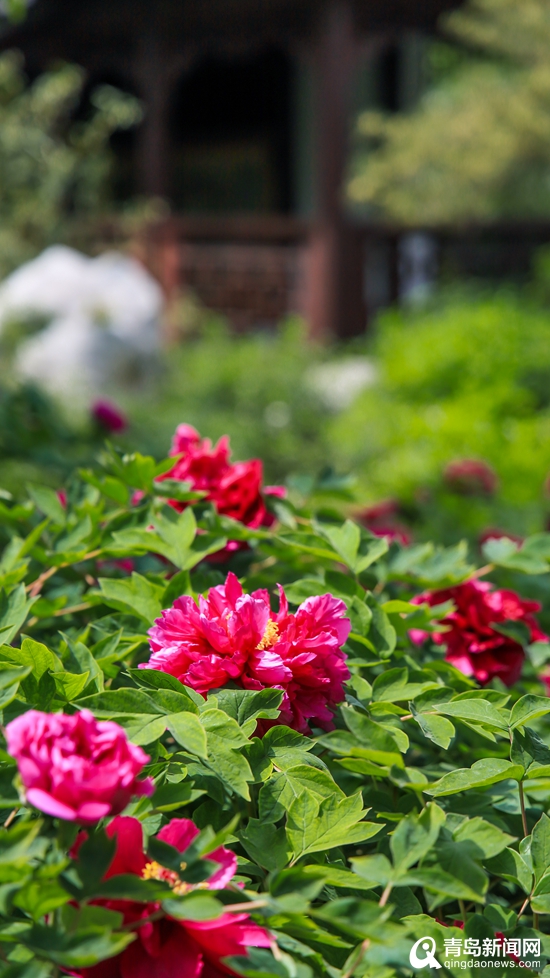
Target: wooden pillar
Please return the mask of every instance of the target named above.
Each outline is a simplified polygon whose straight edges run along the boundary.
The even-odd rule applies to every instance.
[[[139,191],[146,195],[165,197],[170,194],[169,139],[169,101],[172,79],[172,67],[165,51],[161,33],[152,30],[138,40],[135,62],[135,79],[140,96],[144,104],[145,114],[137,134],[137,168]]]
[[[310,249],[309,288],[310,295],[308,315],[312,334],[315,338],[344,337],[354,335],[364,330],[366,319],[363,297],[362,252],[361,237],[350,224],[346,216],[344,204],[344,185],[348,155],[353,76],[358,56],[358,46],[354,30],[351,0],[328,0],[323,15],[317,52],[316,79],[316,156],[317,218]]]

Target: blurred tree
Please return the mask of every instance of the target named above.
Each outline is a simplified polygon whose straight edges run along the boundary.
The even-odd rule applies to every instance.
[[[15,52],[0,54],[0,277],[53,242],[74,240],[75,230],[91,218],[95,219],[108,209],[111,157],[108,140],[115,130],[132,126],[141,118],[138,100],[104,84],[91,92],[89,109],[84,120],[78,118],[85,77],[81,69],[73,65],[65,65],[43,74],[30,84],[25,76],[21,57]]]
[[[398,221],[423,224],[511,216],[537,217],[550,215],[550,0],[471,0],[466,6],[443,19],[443,29],[470,57],[450,58],[452,68],[428,90],[418,108],[407,115],[384,116],[373,112],[364,113],[359,120],[359,134],[366,142],[364,151],[358,155],[349,187],[350,198]]]

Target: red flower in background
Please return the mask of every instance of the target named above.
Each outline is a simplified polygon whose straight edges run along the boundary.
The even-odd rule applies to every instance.
[[[469,459],[461,459],[450,462],[445,469],[443,475],[444,482],[451,491],[467,495],[485,495],[490,496],[494,495],[498,487],[498,477],[489,464],[483,460]]]
[[[126,417],[115,404],[106,400],[98,400],[92,405],[91,412],[92,417],[102,429],[110,433],[117,433],[125,430],[128,426],[128,422]]]
[[[183,424],[176,429],[170,454],[177,457],[174,467],[156,480],[173,479],[189,482],[194,490],[206,492],[206,499],[213,503],[218,513],[228,516],[252,528],[268,527],[273,524],[274,518],[265,505],[264,495],[283,497],[287,494],[283,486],[263,486],[263,468],[261,460],[255,459],[244,462],[230,463],[229,437],[223,436],[213,448],[210,439],[203,439],[191,425]],[[226,550],[243,549],[243,544],[232,540]],[[171,499],[170,504],[181,512],[187,505]]]
[[[210,589],[206,597],[199,596],[199,606],[188,596],[179,597],[172,608],[164,611],[149,632],[152,655],[146,667],[168,673],[204,695],[209,691],[235,681],[246,689],[256,690],[271,687],[285,691],[278,723],[286,724],[301,732],[309,732],[309,720],[326,729],[332,725],[333,710],[344,698],[343,682],[350,676],[342,649],[351,628],[344,602],[329,594],[309,598],[302,603],[295,614],[289,614],[285,593],[280,587],[280,609],[278,614],[272,613],[268,591],[262,589],[246,596],[235,574],[229,573],[225,584]]]
[[[471,580],[454,587],[419,595],[411,600],[416,604],[426,603],[432,606],[439,605],[451,600],[457,609],[446,616],[439,622],[449,630],[432,635],[436,642],[446,647],[446,659],[467,676],[473,676],[482,685],[487,683],[494,677],[499,677],[505,685],[511,686],[519,679],[525,655],[522,646],[513,639],[495,630],[493,624],[509,621],[522,622],[528,627],[531,641],[546,641],[548,637],[542,632],[534,616],[542,608],[538,602],[523,600],[514,591],[494,589],[490,583]],[[410,634],[413,641],[420,643],[427,637],[427,633],[413,629]]]
[[[366,508],[359,512],[356,517],[373,535],[386,538],[390,544],[394,541],[399,543],[403,546],[409,546],[412,542],[412,537],[407,527],[396,519],[400,512],[400,505],[398,500],[388,499]]]
[[[272,942],[266,930],[255,924],[245,913],[225,913],[213,920],[195,921],[166,917],[137,926],[137,939],[120,954],[97,965],[79,970],[77,978],[218,978],[233,973],[222,962],[222,958],[246,954],[248,947],[270,947]],[[143,850],[142,824],[135,818],[117,816],[106,829],[107,835],[116,837],[116,852],[105,878],[127,873],[143,878],[165,880],[178,895],[192,890],[193,886],[182,881],[175,872],[149,861]],[[126,900],[96,899],[94,904],[122,913],[125,925],[138,925],[140,920],[148,918],[160,909],[157,903],[144,904]],[[200,832],[190,819],[174,819],[157,834],[159,839],[184,852]],[[208,855],[208,859],[219,864],[219,868],[206,883],[207,889],[223,889],[233,877],[237,868],[237,859],[231,851],[222,846]]]
[[[524,542],[524,538],[515,534],[496,528],[488,528],[479,535],[478,541],[480,546],[492,539],[499,540],[497,539],[507,538],[520,545]]]

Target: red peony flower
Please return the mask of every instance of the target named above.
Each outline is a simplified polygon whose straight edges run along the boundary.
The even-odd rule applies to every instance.
[[[370,532],[375,536],[385,538],[389,543],[394,542],[400,543],[404,547],[410,546],[412,542],[412,537],[407,528],[401,524],[397,523],[393,525],[374,527],[370,527]]]
[[[416,604],[426,603],[433,606],[452,600],[457,609],[441,619],[441,624],[449,627],[447,631],[433,635],[434,640],[446,647],[446,659],[467,676],[473,676],[482,686],[498,675],[504,684],[510,687],[519,679],[525,655],[522,646],[513,639],[495,630],[492,624],[510,621],[521,621],[529,628],[531,641],[546,641],[548,637],[541,631],[533,613],[541,610],[539,602],[523,600],[514,591],[494,589],[490,583],[471,580],[457,586],[416,596],[411,601]],[[411,630],[410,634],[413,641],[420,643],[427,637],[427,633],[417,630]]]
[[[224,913],[220,917],[205,921],[178,920],[167,917],[145,923],[137,928],[137,939],[120,954],[99,964],[79,971],[76,978],[217,978],[234,973],[221,962],[223,958],[247,953],[247,947],[269,947],[273,943],[266,930],[253,922],[246,913]],[[136,818],[116,817],[106,829],[108,835],[116,838],[116,853],[104,878],[130,873],[146,879],[158,879],[167,881],[176,894],[186,893],[195,887],[180,880],[177,873],[149,860],[143,850],[142,825]],[[123,914],[125,925],[137,925],[140,919],[148,918],[160,909],[157,903],[144,904],[126,900],[96,899],[93,903]],[[236,873],[237,859],[231,851],[221,846],[207,856],[220,866],[207,882],[199,884],[200,888],[223,889]],[[158,838],[184,852],[200,832],[190,819],[174,819],[158,833]]]
[[[149,759],[142,749],[129,742],[123,729],[114,722],[96,720],[87,709],[73,715],[51,714],[30,710],[9,723],[6,728],[7,750],[16,759],[28,803],[47,814],[85,825],[93,824],[107,815],[116,815],[125,808],[134,795],[151,795],[154,789],[151,779],[138,781],[138,776]]]
[[[204,695],[209,691],[234,681],[246,689],[278,688],[285,691],[278,722],[309,733],[309,720],[328,730],[333,720],[333,710],[344,698],[343,682],[350,676],[342,649],[351,627],[344,602],[329,594],[305,600],[295,614],[289,614],[285,591],[280,587],[280,609],[278,614],[272,613],[268,591],[262,589],[245,596],[236,575],[229,572],[225,584],[210,589],[206,597],[200,597],[198,608],[192,597],[182,596],[157,620],[149,632],[152,655],[145,667],[169,673]]]
[[[364,509],[357,514],[356,518],[361,523],[375,536],[386,538],[390,544],[394,541],[399,543],[403,546],[409,546],[412,542],[412,537],[407,527],[396,519],[400,511],[399,501],[394,499],[387,499]]]
[[[400,505],[398,500],[390,498],[391,499],[383,500],[362,510],[358,517],[361,522],[367,527],[391,521],[400,514]]]
[[[499,540],[497,539],[507,538],[520,545],[524,542],[524,538],[515,534],[496,528],[488,528],[479,535],[478,541],[480,546],[492,539]]]
[[[263,475],[262,461],[255,459],[245,462],[230,463],[229,439],[224,435],[213,448],[209,439],[202,439],[197,431],[189,425],[183,424],[176,429],[170,454],[177,457],[174,468],[158,477],[158,481],[165,479],[174,479],[189,482],[194,490],[207,492],[206,499],[213,502],[218,513],[228,516],[252,528],[267,527],[273,524],[274,518],[265,505],[264,495],[284,497],[287,491],[281,486],[262,487]],[[170,499],[170,504],[181,512],[187,505]],[[244,544],[232,541],[226,549],[231,550],[241,549]]]
[[[128,422],[126,417],[116,405],[106,400],[98,400],[92,406],[91,411],[92,417],[102,429],[108,432],[113,433],[124,431],[128,426]]]
[[[498,477],[489,464],[483,460],[469,459],[461,459],[450,462],[446,467],[443,474],[444,481],[449,489],[460,494],[473,495],[479,494],[490,496],[494,495],[498,487]]]

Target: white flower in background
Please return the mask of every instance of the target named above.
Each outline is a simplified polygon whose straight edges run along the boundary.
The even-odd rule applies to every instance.
[[[159,329],[163,306],[163,295],[160,286],[138,262],[114,251],[93,259],[65,246],[53,246],[11,275],[0,285],[0,333],[10,324],[40,317],[50,322],[43,329],[19,343],[15,358],[15,370],[22,378],[34,381],[56,396],[86,405],[104,387],[135,383],[152,369],[159,346]]]
[[[335,411],[343,410],[351,405],[357,396],[365,389],[372,386],[377,381],[377,371],[373,362],[366,357],[357,356],[330,362],[316,366],[310,369],[306,376],[306,383],[319,397],[326,407]]]

